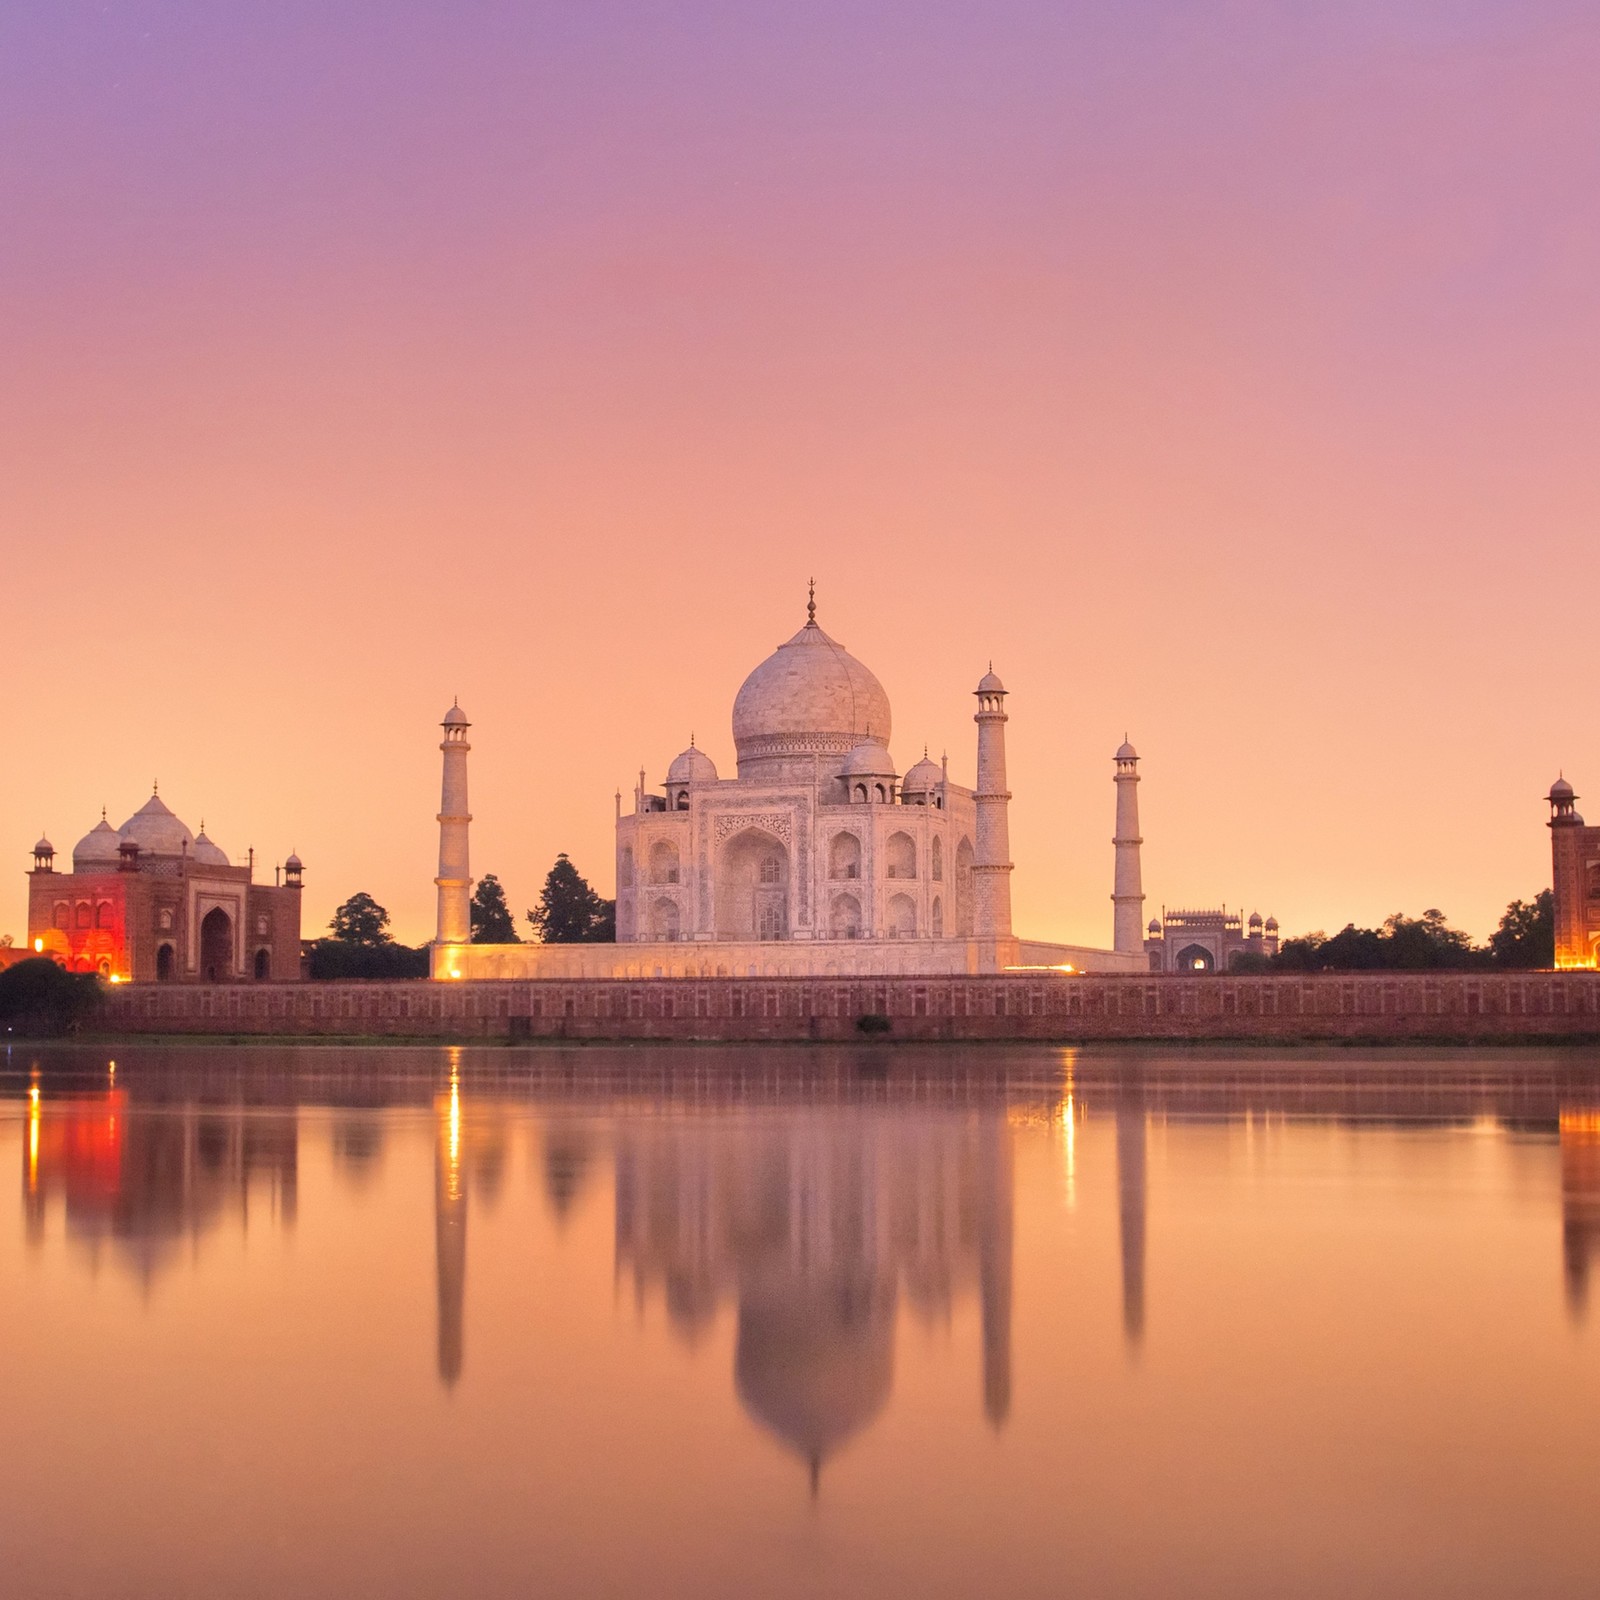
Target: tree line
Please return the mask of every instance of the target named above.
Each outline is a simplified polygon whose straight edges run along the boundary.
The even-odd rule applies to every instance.
[[[430,960],[428,945],[412,947],[398,943],[389,931],[390,915],[370,894],[358,891],[336,909],[326,935],[315,942],[310,955],[310,977],[317,979],[357,978],[394,979],[429,976]],[[607,943],[615,941],[615,902],[599,896],[563,851],[548,873],[536,904],[525,912],[532,943]],[[505,944],[522,943],[503,885],[494,874],[486,874],[477,884],[470,902],[471,943]]]
[[[1486,944],[1476,945],[1465,931],[1450,926],[1443,912],[1433,907],[1414,918],[1396,912],[1376,928],[1350,924],[1332,936],[1320,931],[1282,940],[1277,954],[1270,957],[1252,952],[1236,955],[1229,969],[1238,973],[1397,970],[1540,969],[1554,966],[1554,912],[1552,891],[1543,890],[1530,901],[1512,900]]]

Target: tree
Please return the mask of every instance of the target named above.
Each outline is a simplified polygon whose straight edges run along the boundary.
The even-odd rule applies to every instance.
[[[1489,946],[1498,965],[1511,968],[1549,968],[1554,966],[1554,915],[1553,892],[1547,889],[1539,892],[1530,903],[1516,899],[1509,904],[1496,930],[1489,938]]]
[[[473,895],[470,908],[471,943],[504,944],[522,942],[515,930],[514,918],[508,907],[504,889],[495,875],[487,873],[479,882]]]
[[[47,1035],[73,1031],[102,1001],[102,990],[95,975],[69,973],[49,957],[26,958],[0,972],[0,1028],[28,1035]]]
[[[1284,940],[1269,967],[1275,971],[1351,971],[1460,969],[1485,965],[1491,958],[1488,950],[1473,945],[1469,934],[1449,926],[1443,912],[1431,907],[1416,919],[1395,912],[1379,928],[1362,928],[1350,923],[1332,937],[1320,932]]]
[[[332,939],[340,944],[372,949],[392,943],[392,937],[387,930],[390,920],[389,913],[366,892],[358,892],[338,907],[329,925]]]
[[[536,938],[544,943],[615,942],[615,902],[601,898],[581,875],[564,852],[559,854],[545,881],[538,905],[525,913]]]

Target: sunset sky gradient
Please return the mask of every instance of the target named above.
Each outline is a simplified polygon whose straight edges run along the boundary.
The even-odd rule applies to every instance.
[[[159,780],[164,799],[238,858],[305,857],[308,934],[353,890],[373,892],[411,941],[432,934],[440,716],[457,693],[472,718],[473,869],[498,873],[520,914],[559,849],[611,892],[613,791],[662,774],[691,734],[731,774],[730,704],[744,674],[803,622],[806,578],[816,575],[820,622],[878,673],[892,699],[901,768],[928,746],[972,782],[974,685],[991,656],[1008,686],[1016,924],[1027,935],[1110,942],[1112,752],[1127,731],[1140,750],[1148,907],[1226,903],[1278,914],[1287,933],[1437,906],[1477,935],[1550,880],[1542,792],[1562,767],[1600,815],[1594,538],[1600,504],[1600,17],[1591,3],[1352,0],[1348,3],[609,3],[64,3],[0,8],[0,595],[15,732],[0,814],[13,874],[0,883],[0,932],[24,933],[27,853],[42,826],[63,853],[108,808],[120,823]]]

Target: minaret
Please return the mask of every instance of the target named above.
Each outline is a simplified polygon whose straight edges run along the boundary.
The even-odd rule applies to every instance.
[[[974,936],[981,941],[1012,938],[1008,813],[1009,793],[1006,786],[1004,685],[993,671],[991,667],[976,689],[978,736],[974,878]]]
[[[1114,951],[1138,956],[1143,950],[1142,908],[1144,901],[1141,873],[1137,786],[1140,780],[1137,771],[1138,756],[1134,748],[1126,739],[1115,755],[1116,812],[1114,893]]]
[[[472,883],[469,870],[467,756],[470,749],[466,736],[470,723],[456,702],[443,718],[444,738],[440,746],[443,756],[441,811],[437,818],[440,829],[436,944],[465,944],[470,942],[470,895]]]

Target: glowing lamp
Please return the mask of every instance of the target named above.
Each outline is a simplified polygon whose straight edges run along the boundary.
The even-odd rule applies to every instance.
[[[44,946],[42,938],[35,938],[33,946],[36,953],[42,953]]]

